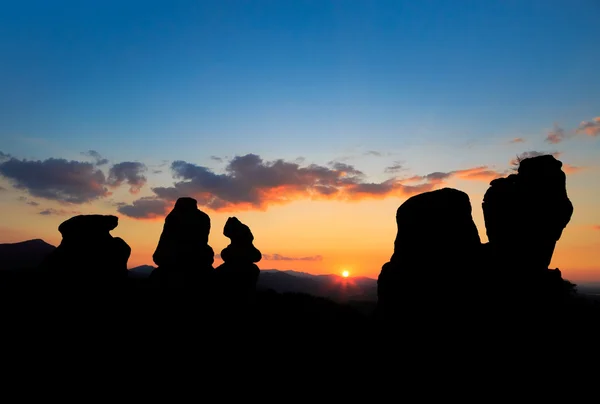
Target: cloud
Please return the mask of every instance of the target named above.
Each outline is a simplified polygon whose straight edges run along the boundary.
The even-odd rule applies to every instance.
[[[164,171],[160,170],[153,170],[152,173],[155,174],[160,174]]]
[[[39,206],[39,203],[35,201],[32,201],[28,200],[28,198],[24,196],[19,196],[17,199],[18,201],[23,202],[28,205],[33,206]]]
[[[3,192],[8,190],[4,187],[0,186],[0,192]]]
[[[228,211],[249,209],[264,210],[270,206],[285,204],[301,199],[332,200],[348,201],[368,199],[382,199],[388,197],[407,197],[434,189],[443,185],[445,180],[454,177],[470,180],[489,180],[503,175],[485,166],[444,173],[437,172],[424,176],[415,176],[408,179],[392,178],[382,182],[367,182],[363,172],[348,164],[333,160],[326,167],[314,164],[302,166],[298,163],[281,160],[265,161],[254,153],[235,157],[228,162],[223,173],[215,173],[209,168],[182,161],[174,161],[171,165],[174,181],[174,185],[151,188],[155,196],[142,198],[129,205],[120,206],[119,210],[122,214],[139,219],[164,215],[169,207],[180,197],[187,196],[195,198],[200,206],[216,211]]]
[[[525,139],[520,137],[516,138],[513,138],[509,143],[513,144],[520,143],[524,143],[525,141]]]
[[[43,161],[21,160],[12,157],[6,161],[0,163],[0,175],[10,180],[15,188],[28,191],[33,196],[55,201],[79,204],[89,202],[106,196],[110,194],[106,186],[106,180],[104,174],[91,163],[52,158]]]
[[[593,137],[600,136],[600,117],[596,117],[591,121],[582,121],[576,130],[576,133],[583,134]]]
[[[108,184],[113,187],[117,187],[126,182],[130,187],[129,191],[133,194],[138,193],[147,181],[146,177],[142,174],[148,169],[143,163],[135,162],[122,162],[112,166],[109,171]]]
[[[442,185],[448,180],[452,178],[457,178],[465,180],[475,180],[488,182],[494,179],[505,175],[506,173],[493,170],[486,166],[475,167],[467,169],[457,170],[446,172],[435,172],[422,176],[413,176],[403,181],[408,182],[415,182],[424,181],[429,184]]]
[[[57,209],[49,208],[38,213],[39,215],[48,216],[54,215],[58,216],[73,215],[77,215],[81,214],[81,212],[75,211],[69,211],[61,209]]]
[[[600,225],[594,225],[592,226],[594,230],[596,230],[600,231]]]
[[[546,139],[546,142],[553,144],[557,144],[561,142],[566,139],[567,135],[565,131],[562,128],[555,124],[554,129],[548,132]]]
[[[135,201],[130,205],[123,203],[118,203],[118,212],[129,217],[139,219],[145,219],[165,216],[172,205],[165,200],[152,197],[145,197]]]
[[[520,161],[527,158],[531,158],[540,156],[545,155],[551,155],[558,159],[559,157],[562,153],[560,152],[549,152],[531,151],[527,151],[520,154],[515,158],[511,160],[509,164],[513,166],[518,166]]]
[[[364,155],[371,156],[382,157],[383,155],[382,153],[377,151],[372,151],[372,150],[364,153]]]
[[[396,173],[405,169],[402,164],[398,161],[395,161],[393,165],[386,167],[384,170],[385,173]]]
[[[289,257],[278,254],[262,254],[262,256],[264,260],[278,261],[322,261],[323,257],[320,255],[311,256],[303,257]]]
[[[3,153],[4,152],[0,151],[0,162],[3,161],[9,160],[13,157],[9,154]]]
[[[223,158],[216,156],[210,156],[210,159],[218,162],[222,162],[223,160]]]
[[[97,151],[93,150],[90,150],[86,152],[81,152],[81,154],[92,158],[95,159],[96,163],[94,163],[98,166],[108,164],[109,160],[105,158],[102,157]]]

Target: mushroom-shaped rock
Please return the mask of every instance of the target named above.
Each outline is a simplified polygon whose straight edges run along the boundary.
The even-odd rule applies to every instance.
[[[58,229],[62,235],[61,243],[47,258],[42,265],[43,272],[53,281],[63,284],[78,284],[85,283],[91,286],[96,285],[101,286],[120,285],[127,280],[127,262],[131,253],[131,249],[127,243],[120,238],[111,236],[110,231],[118,227],[118,217],[110,215],[79,215],[62,222]]]
[[[262,257],[261,253],[253,244],[254,238],[248,226],[239,221],[236,217],[230,217],[225,224],[223,234],[231,240],[230,244],[221,251],[221,258],[225,262],[216,269],[221,288],[221,292],[225,298],[236,302],[240,299],[246,299],[254,294],[260,271],[255,263],[260,261]]]

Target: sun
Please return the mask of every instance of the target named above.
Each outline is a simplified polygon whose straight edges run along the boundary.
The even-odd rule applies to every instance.
[[[349,271],[345,270],[342,272],[342,276],[346,278],[349,277],[350,274]]]

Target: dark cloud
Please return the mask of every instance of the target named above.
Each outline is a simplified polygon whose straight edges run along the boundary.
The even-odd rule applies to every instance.
[[[10,180],[15,188],[27,191],[33,196],[56,201],[80,204],[104,197],[109,195],[104,174],[91,163],[52,158],[42,161],[11,159],[0,163],[0,175]]]
[[[74,215],[78,215],[81,213],[77,211],[69,211],[61,209],[56,209],[50,208],[39,212],[38,214],[45,216],[49,216],[54,215],[59,216]]]
[[[3,153],[4,152],[0,151],[0,162],[3,161],[11,159],[13,157],[9,154]]]
[[[155,174],[160,174],[164,171],[160,170],[153,170],[152,173]]]
[[[216,156],[210,156],[210,159],[218,162],[222,162],[223,160],[223,158]]]
[[[313,164],[302,166],[298,163],[281,160],[265,161],[257,155],[250,154],[242,156],[238,156],[229,161],[223,173],[216,173],[208,168],[183,161],[175,161],[170,166],[176,181],[172,186],[151,188],[155,196],[140,199],[132,204],[118,207],[121,213],[130,217],[143,218],[164,215],[169,207],[180,197],[189,196],[196,198],[199,205],[217,211],[227,211],[245,209],[265,209],[269,206],[289,203],[299,199],[316,199],[359,200],[369,198],[384,198],[390,196],[406,197],[431,190],[443,185],[445,181],[454,176],[469,180],[489,180],[502,175],[485,166],[445,173],[436,172],[423,176],[417,176],[407,179],[394,178],[381,182],[366,182],[364,174],[352,165],[335,161],[329,162],[329,167]]]
[[[279,261],[322,261],[323,257],[320,255],[311,256],[303,257],[291,257],[285,256],[278,254],[263,254],[262,256],[264,260]]]
[[[368,151],[364,153],[364,155],[371,156],[382,157],[383,155],[383,154],[377,151]]]
[[[585,134],[591,137],[595,137],[600,135],[600,117],[596,117],[591,121],[582,121],[576,130],[576,133]]]
[[[153,197],[145,197],[135,201],[129,205],[121,203],[117,204],[119,206],[117,210],[123,215],[134,218],[145,218],[164,217],[171,206],[167,201]]]
[[[38,202],[34,201],[28,201],[25,203],[31,206],[39,206],[40,204]]]
[[[557,125],[555,125],[554,129],[548,132],[546,139],[546,142],[553,144],[557,144],[563,141],[567,136],[565,130]]]
[[[4,187],[0,186],[0,192],[3,192],[8,190]]]
[[[138,193],[148,180],[143,174],[148,169],[143,163],[135,162],[122,162],[112,166],[109,171],[108,184],[113,187],[117,187],[126,182],[130,187],[129,191],[133,194]]]
[[[105,158],[102,157],[97,151],[93,150],[90,150],[86,152],[81,152],[81,154],[92,158],[97,162],[95,164],[98,166],[108,164],[109,160]]]

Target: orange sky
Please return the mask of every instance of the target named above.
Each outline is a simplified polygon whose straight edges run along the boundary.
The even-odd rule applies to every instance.
[[[228,239],[221,233],[227,217],[235,215],[252,229],[255,238],[255,245],[265,254],[290,258],[281,260],[265,259],[258,264],[263,269],[293,269],[317,274],[339,273],[346,269],[354,276],[366,276],[376,278],[382,265],[391,257],[396,232],[395,211],[407,197],[388,196],[384,198],[359,199],[347,201],[301,199],[290,203],[270,206],[263,210],[241,210],[237,212],[216,212],[204,209],[211,216],[212,226],[209,242],[217,254],[228,244]],[[589,186],[597,182],[598,168],[592,167],[568,175],[568,191],[575,208],[573,216],[556,248],[551,267],[559,267],[566,278],[575,282],[600,280],[600,230],[594,227],[600,220],[597,201],[599,189]],[[0,207],[5,214],[0,229],[0,242],[12,242],[39,237],[56,246],[60,241],[60,235],[57,230],[58,225],[68,217],[58,215],[40,216],[34,207],[15,201],[16,193],[3,192],[0,198]],[[112,234],[126,240],[132,248],[129,267],[153,263],[151,258],[162,229],[162,218],[139,220],[120,215],[119,227]],[[451,186],[469,193],[473,210],[473,216],[483,241],[487,241],[481,208],[482,197],[488,186],[488,179],[477,180],[462,175],[438,186]],[[67,207],[57,204],[55,208],[84,213],[115,214],[113,205],[98,203]]]

